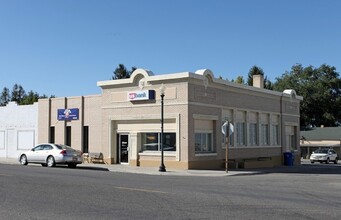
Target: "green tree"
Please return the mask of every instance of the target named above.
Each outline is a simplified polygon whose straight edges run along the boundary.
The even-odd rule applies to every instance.
[[[236,80],[233,82],[240,84],[245,84],[245,82],[243,76],[237,76]]]
[[[32,92],[34,91],[30,90],[27,95],[26,94],[22,100],[21,100],[19,104],[21,105],[25,105],[34,104],[32,103],[37,102],[40,97],[38,93],[36,92]]]
[[[49,97],[45,94],[41,95],[39,95],[39,99],[53,98],[57,97],[54,95],[50,95],[50,97]]]
[[[136,70],[136,67],[132,67],[131,70],[132,71],[128,71],[126,67],[122,64],[117,65],[119,66],[113,71],[114,76],[113,74],[112,78],[113,80],[120,79],[130,78],[130,77],[132,73],[132,72]]]
[[[286,89],[294,89],[298,95],[303,96],[303,100],[300,106],[300,119],[302,127],[313,126],[339,126],[341,123],[341,112],[339,109],[341,105],[341,80],[337,71],[336,73],[336,68],[325,64],[321,65],[318,69],[312,66],[304,67],[300,64],[296,64],[292,67],[290,72],[286,71],[281,77],[277,78],[277,80],[274,84],[274,90],[281,92]]]
[[[273,83],[269,80],[267,79],[267,75],[264,80],[264,88],[269,90],[273,90]]]
[[[11,94],[11,101],[17,101],[15,102],[19,103],[21,102],[25,95],[25,91],[21,85],[15,84],[13,87]]]
[[[15,101],[20,105],[27,105],[35,103],[33,102],[38,102],[38,99],[48,98],[48,96],[44,94],[43,95],[39,95],[38,93],[31,90],[26,94],[26,93],[22,86],[17,84],[13,85],[13,89],[11,93],[8,88],[4,87],[2,92],[0,95],[0,106],[4,106],[10,101]],[[55,98],[55,96],[51,94],[50,98]]]
[[[10,92],[8,88],[6,87],[4,87],[2,92],[0,96],[0,106],[6,106],[11,99],[10,98]]]

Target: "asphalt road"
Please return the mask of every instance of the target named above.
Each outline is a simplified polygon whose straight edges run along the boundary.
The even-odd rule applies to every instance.
[[[0,164],[0,219],[27,219],[31,220],[56,219],[216,219],[341,219],[341,166],[330,164],[305,164],[299,168],[282,170],[271,170],[255,175],[230,176],[222,177],[174,176],[159,176],[135,174],[118,173],[86,168],[69,169],[64,167],[50,168],[35,166],[8,165]]]

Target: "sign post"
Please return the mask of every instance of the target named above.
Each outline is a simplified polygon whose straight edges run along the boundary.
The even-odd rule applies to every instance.
[[[226,162],[225,165],[226,173],[228,173],[228,160],[229,156],[228,151],[229,151],[228,149],[230,136],[233,132],[233,125],[228,121],[227,121],[223,124],[222,129],[222,133],[224,134],[225,138],[225,146],[226,150],[225,161]]]
[[[226,128],[227,126],[226,131],[225,140],[226,144],[225,142],[226,146],[226,173],[228,173],[228,157],[229,159],[228,154],[229,138],[230,133],[229,129],[230,130],[229,126],[229,122],[228,121]]]

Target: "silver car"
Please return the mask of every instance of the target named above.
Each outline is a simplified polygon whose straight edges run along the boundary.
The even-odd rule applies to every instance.
[[[323,162],[327,163],[327,164],[331,161],[333,161],[335,165],[336,164],[338,163],[338,156],[336,152],[333,149],[322,148],[318,149],[311,154],[310,159],[311,163],[318,162],[322,163]]]
[[[82,152],[74,149],[69,146],[65,145],[47,143],[45,144],[40,144],[36,146],[29,151],[23,152],[19,155],[18,159],[21,165],[26,165],[29,163],[39,163],[45,167],[53,167],[57,164],[67,164],[71,168],[75,168],[77,165],[82,163]]]

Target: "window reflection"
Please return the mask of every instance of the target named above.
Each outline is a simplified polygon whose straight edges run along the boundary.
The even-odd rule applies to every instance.
[[[141,135],[141,139],[142,151],[161,151],[161,141],[160,143],[161,137],[161,133],[142,133]],[[176,133],[163,133],[163,150],[166,151],[176,151]]]

